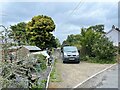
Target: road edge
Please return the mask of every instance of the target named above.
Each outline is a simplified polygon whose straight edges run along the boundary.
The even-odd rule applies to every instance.
[[[47,78],[46,87],[45,86],[46,90],[47,90],[49,86],[50,78],[51,73],[53,69],[55,61],[54,57],[53,60],[51,67],[50,65],[51,69],[50,72]]]
[[[96,76],[104,72],[109,69],[118,64],[119,63],[116,63],[102,70],[91,76],[85,80],[73,87],[73,89],[74,89],[80,86],[84,83]]]

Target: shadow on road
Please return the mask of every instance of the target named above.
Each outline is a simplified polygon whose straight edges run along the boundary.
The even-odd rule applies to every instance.
[[[79,64],[81,62],[77,63],[79,62],[65,62],[62,64]]]

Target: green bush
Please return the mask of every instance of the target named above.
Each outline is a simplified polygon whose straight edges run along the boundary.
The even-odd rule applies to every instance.
[[[43,71],[46,70],[47,67],[46,64],[47,59],[46,61],[46,56],[45,56],[41,54],[37,54],[36,56],[35,54],[35,58],[37,58],[37,62],[40,63],[35,66],[36,67],[38,71],[43,70]]]
[[[82,61],[88,61],[89,60],[89,56],[81,56],[80,59]]]
[[[100,59],[96,57],[89,57],[88,62],[92,63],[96,63],[105,64],[103,63],[109,64],[117,62],[113,59],[112,60]]]
[[[67,39],[67,40],[64,41],[63,44],[66,43],[70,45],[71,45],[75,46],[79,48],[81,52],[80,53],[80,59],[84,61],[87,61],[97,63],[111,63],[115,62],[115,59],[116,49],[113,45],[113,42],[109,41],[109,39],[105,36],[104,31],[103,32],[104,26],[102,25],[95,25],[97,26],[92,26],[88,28],[83,28],[81,29],[81,33],[76,35],[69,35]]]
[[[31,89],[34,90],[44,90],[45,88],[45,86],[47,81],[44,79],[42,80],[41,80],[39,84],[35,85],[33,85]]]

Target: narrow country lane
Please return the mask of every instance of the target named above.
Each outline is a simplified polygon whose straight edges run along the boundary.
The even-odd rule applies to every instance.
[[[102,80],[96,88],[118,88],[118,65],[117,65],[112,68],[106,71],[104,75]]]
[[[59,73],[61,77],[61,81],[59,82],[50,82],[49,87],[50,88],[72,88],[78,84],[85,80],[94,74],[112,65],[113,64],[97,64],[93,63],[81,62],[79,64],[77,63],[67,63],[63,64],[62,62],[61,55],[59,51],[56,51],[54,55],[56,56],[54,56],[57,60],[56,65],[56,69]]]

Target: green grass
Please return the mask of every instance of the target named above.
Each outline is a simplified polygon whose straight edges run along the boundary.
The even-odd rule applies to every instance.
[[[56,64],[57,60],[55,60],[53,67],[53,69],[50,75],[50,81],[53,82],[61,82],[62,81],[61,76],[59,72],[56,68]]]

